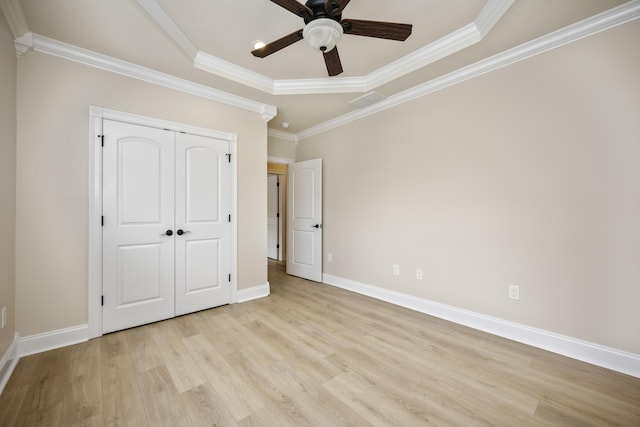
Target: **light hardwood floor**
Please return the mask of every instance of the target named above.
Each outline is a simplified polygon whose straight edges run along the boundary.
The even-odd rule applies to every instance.
[[[0,426],[52,426],[96,425],[166,426],[330,426],[353,425],[404,426],[431,425],[473,426],[478,425],[505,426],[640,426],[640,379],[609,371],[328,286],[286,276],[280,264],[270,263],[271,297],[218,308],[103,336],[89,342],[22,358],[0,399]]]

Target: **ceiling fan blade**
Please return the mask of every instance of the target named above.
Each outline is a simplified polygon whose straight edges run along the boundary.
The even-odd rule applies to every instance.
[[[257,57],[263,58],[276,52],[302,39],[303,39],[302,30],[298,30],[294,32],[270,43],[261,48],[253,50],[251,53]]]
[[[412,32],[412,24],[406,24],[364,20],[344,19],[341,22],[345,33],[355,35],[379,38],[402,41],[406,40]]]
[[[332,49],[332,50],[327,52],[323,52],[323,55],[329,76],[335,76],[343,72],[343,70],[338,51],[337,46]]]
[[[350,0],[334,0],[340,7],[340,11],[343,11],[345,7],[349,4]]]
[[[293,13],[297,15],[306,19],[311,19],[313,16],[313,11],[305,5],[300,3],[295,0],[271,0],[272,2]]]
[[[325,11],[328,16],[339,16],[350,0],[326,0],[325,5]]]

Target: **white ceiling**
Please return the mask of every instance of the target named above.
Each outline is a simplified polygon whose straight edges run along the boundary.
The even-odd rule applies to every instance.
[[[282,131],[281,122],[290,122],[287,133],[298,134],[357,109],[348,102],[373,90],[390,97],[487,58],[625,3],[621,0],[352,0],[343,13],[343,18],[364,19],[413,24],[413,34],[404,42],[344,35],[338,46],[345,73],[328,78],[322,55],[301,41],[265,58],[257,58],[250,54],[255,40],[272,41],[303,27],[303,19],[267,0],[1,0],[21,9],[30,32],[216,89],[278,107],[278,115],[269,122],[269,128]]]

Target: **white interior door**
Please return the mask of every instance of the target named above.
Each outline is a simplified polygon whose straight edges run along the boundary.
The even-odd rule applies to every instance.
[[[105,120],[103,130],[105,137],[103,156],[103,332],[109,332],[168,318],[174,316],[174,239],[166,233],[173,234],[174,222],[174,186],[173,133],[166,131]]]
[[[104,120],[103,177],[103,308],[103,334],[229,303],[231,299],[230,163],[227,156],[230,148],[227,141],[112,121]]]
[[[231,233],[229,192],[230,166],[227,156],[230,142],[186,134],[176,134],[176,160],[175,164],[176,186],[176,233],[175,237],[176,251],[175,269],[176,291],[176,316],[229,303],[231,299],[230,272]]]
[[[290,173],[291,179],[289,189],[291,202],[288,208],[287,259],[287,273],[293,275],[320,282],[322,281],[322,159],[314,159],[293,164]]]
[[[267,202],[267,257],[274,259],[279,259],[280,227],[279,214],[280,216],[280,198],[279,175],[268,175]]]

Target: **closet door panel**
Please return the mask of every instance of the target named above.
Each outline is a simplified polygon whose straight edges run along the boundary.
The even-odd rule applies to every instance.
[[[103,127],[104,136],[103,163],[103,333],[110,332],[168,318],[174,316],[174,239],[165,233],[174,228],[174,184],[173,133],[162,130],[105,120]]]
[[[176,242],[176,316],[229,303],[231,298],[230,273],[230,232],[231,228],[229,219],[230,205],[229,183],[230,166],[228,158],[229,142],[194,135],[176,134],[176,227],[177,231]]]

